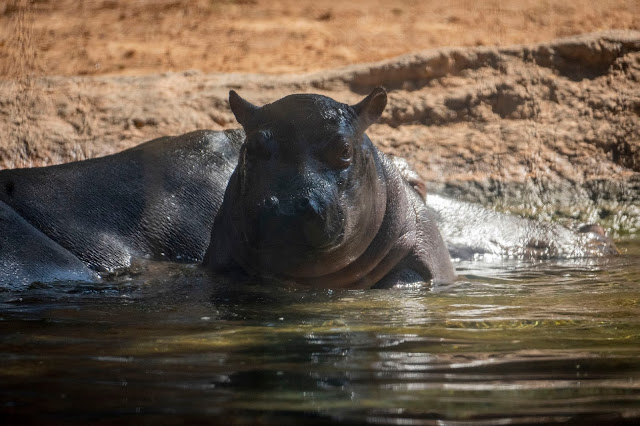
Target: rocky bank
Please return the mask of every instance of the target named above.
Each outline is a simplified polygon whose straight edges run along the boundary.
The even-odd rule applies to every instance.
[[[620,236],[640,232],[640,31],[614,31],[556,40],[550,43],[505,47],[449,48],[429,50],[374,63],[356,65],[327,71],[293,75],[227,74],[204,74],[198,71],[140,76],[50,77],[0,81],[0,168],[48,165],[111,154],[157,136],[177,134],[197,129],[220,129],[237,127],[227,103],[228,90],[233,89],[255,104],[266,103],[295,92],[317,92],[344,102],[355,102],[377,85],[390,90],[389,104],[380,122],[369,130],[370,137],[383,151],[406,157],[428,184],[429,191],[546,219],[555,219],[572,224],[598,221]]]

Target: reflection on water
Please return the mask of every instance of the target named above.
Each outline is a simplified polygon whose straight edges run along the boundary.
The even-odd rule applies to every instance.
[[[286,422],[310,424],[342,421],[348,423],[432,424],[441,421],[488,423],[505,422],[630,422],[640,420],[640,241],[622,244],[627,253],[616,258],[556,263],[458,263],[461,280],[451,285],[390,290],[344,291],[281,289],[214,281],[196,268],[153,264],[149,273],[125,277],[103,285],[35,285],[25,291],[0,293],[0,416],[18,422],[33,420],[48,422],[73,421],[139,422],[280,423]]]

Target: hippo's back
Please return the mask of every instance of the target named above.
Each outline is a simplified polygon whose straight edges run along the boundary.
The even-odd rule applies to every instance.
[[[95,269],[106,270],[129,266],[132,257],[163,258],[176,261],[200,261],[208,244],[213,220],[220,206],[226,185],[236,163],[239,149],[244,135],[238,130],[224,132],[198,131],[178,136],[155,139],[114,155],[49,167],[0,171],[0,199],[29,223]]]

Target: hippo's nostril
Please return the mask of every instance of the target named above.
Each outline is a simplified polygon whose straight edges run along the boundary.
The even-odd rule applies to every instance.
[[[277,209],[279,205],[279,201],[277,197],[275,196],[270,196],[269,198],[265,199],[264,204],[265,207],[271,210],[275,210]]]
[[[316,201],[308,198],[304,197],[300,199],[296,202],[298,214],[303,214],[306,218],[307,217],[319,218],[320,219],[324,217],[322,209]]]

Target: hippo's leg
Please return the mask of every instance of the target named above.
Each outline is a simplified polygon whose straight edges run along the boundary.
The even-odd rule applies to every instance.
[[[88,269],[86,265],[73,255],[34,227],[3,202],[0,202],[0,287],[18,289],[33,282],[74,281],[94,281],[99,278],[94,272]]]
[[[425,202],[427,193],[426,184],[412,168],[404,158],[393,156],[391,159],[405,182],[405,190],[415,213],[416,229],[416,240],[412,251],[404,262],[408,265],[409,270],[414,271],[420,279],[412,282],[424,281],[429,279],[436,283],[453,282],[456,277],[448,250],[438,227],[436,215],[426,207]],[[398,278],[402,281],[406,281],[407,273],[401,272]]]
[[[418,271],[425,278],[429,277],[433,283],[449,283],[455,281],[456,277],[448,250],[437,226],[435,217],[430,210],[427,209],[422,199],[414,193],[413,203],[415,212],[417,217],[416,236],[416,241],[412,251],[406,259],[414,270]]]
[[[425,278],[413,268],[400,264],[374,285],[372,288],[377,289],[387,289],[395,287],[417,284],[425,282]]]

